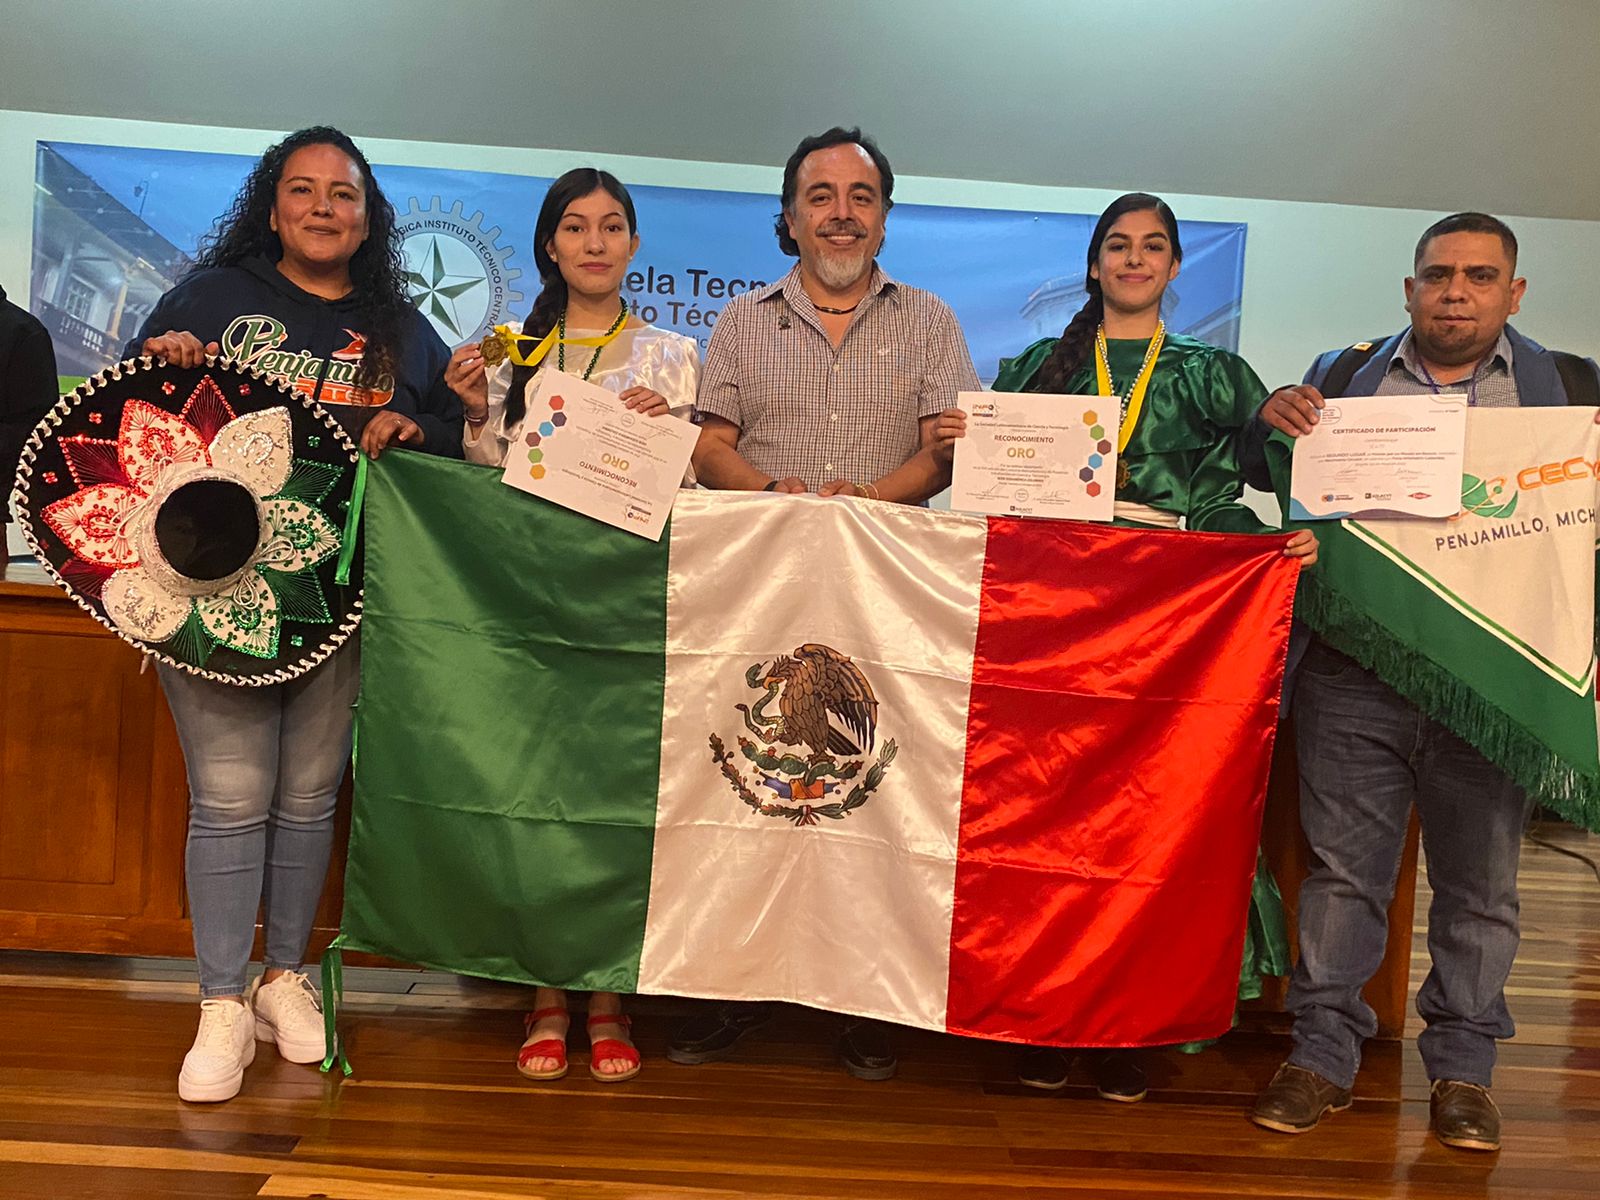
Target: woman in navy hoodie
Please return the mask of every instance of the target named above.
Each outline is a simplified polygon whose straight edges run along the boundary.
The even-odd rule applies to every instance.
[[[278,377],[325,407],[370,456],[392,444],[459,457],[462,444],[461,404],[442,382],[450,351],[408,299],[395,214],[360,150],[339,130],[319,126],[295,133],[267,151],[206,243],[193,270],[159,302],[128,351],[191,367],[219,351]],[[251,687],[216,683],[161,664],[157,667],[184,751],[191,795],[186,873],[202,996],[200,1029],[179,1073],[179,1096],[190,1101],[221,1101],[236,1095],[258,1039],[272,1042],[290,1062],[319,1062],[325,1053],[321,1000],[301,969],[332,846],[335,799],[351,748],[351,711],[358,685],[358,652],[353,639],[325,662],[287,683]],[[257,912],[264,905],[265,974],[245,991]]]

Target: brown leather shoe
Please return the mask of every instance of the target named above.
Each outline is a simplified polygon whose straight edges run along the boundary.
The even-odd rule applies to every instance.
[[[1261,1127],[1279,1132],[1295,1134],[1308,1131],[1315,1127],[1326,1113],[1343,1111],[1351,1106],[1351,1090],[1339,1087],[1313,1071],[1285,1063],[1257,1099],[1251,1114],[1251,1120]]]
[[[1430,1124],[1433,1132],[1440,1142],[1454,1148],[1483,1151],[1497,1151],[1500,1147],[1500,1113],[1487,1088],[1472,1083],[1450,1080],[1438,1080],[1433,1083],[1430,1100]]]

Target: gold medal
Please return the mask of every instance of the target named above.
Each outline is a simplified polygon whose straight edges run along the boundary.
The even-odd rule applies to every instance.
[[[507,356],[508,349],[505,335],[497,328],[493,328],[484,336],[479,345],[480,354],[486,366],[491,368],[499,365]]]

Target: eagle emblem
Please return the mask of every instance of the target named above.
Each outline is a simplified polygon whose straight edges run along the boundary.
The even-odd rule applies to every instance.
[[[782,817],[798,825],[815,825],[822,818],[841,820],[865,803],[881,782],[896,754],[896,743],[890,738],[871,762],[877,738],[879,703],[869,679],[848,656],[827,645],[806,642],[790,654],[750,665],[744,677],[749,688],[764,693],[752,704],[735,704],[746,731],[737,737],[738,758],[715,732],[709,736],[712,759],[739,799],[759,815]]]

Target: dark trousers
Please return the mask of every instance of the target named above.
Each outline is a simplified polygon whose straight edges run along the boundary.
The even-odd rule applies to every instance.
[[[1295,1019],[1291,1062],[1348,1088],[1356,1075],[1363,1041],[1376,1032],[1376,1018],[1360,992],[1382,962],[1387,936],[1387,910],[1393,895],[1412,807],[1418,811],[1433,897],[1428,916],[1428,943],[1432,967],[1416,998],[1426,1028],[1417,1041],[1430,1077],[1490,1085],[1497,1041],[1515,1033],[1503,992],[1519,943],[1516,875],[1526,804],[1518,788],[1468,744],[1420,712],[1372,674],[1317,641],[1311,642],[1295,684],[1294,705],[1301,786],[1301,821],[1311,848],[1311,872],[1299,893],[1299,958],[1286,1001]]]

